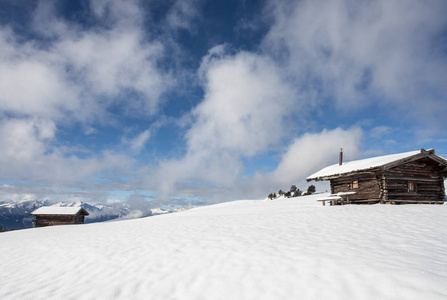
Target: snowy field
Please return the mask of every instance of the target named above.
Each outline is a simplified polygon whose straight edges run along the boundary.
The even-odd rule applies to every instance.
[[[0,234],[0,299],[319,299],[447,299],[447,205],[407,205],[323,206],[314,200],[322,195],[267,201],[239,201],[198,208],[183,212],[125,221],[29,229]]]

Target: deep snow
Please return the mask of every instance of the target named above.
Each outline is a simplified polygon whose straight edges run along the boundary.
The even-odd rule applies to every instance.
[[[447,205],[367,205],[323,206],[315,201],[320,195],[268,201],[239,201],[192,209],[188,211],[139,219],[107,223],[36,228],[0,234],[0,299],[250,299],[447,299],[447,232],[445,225]]]

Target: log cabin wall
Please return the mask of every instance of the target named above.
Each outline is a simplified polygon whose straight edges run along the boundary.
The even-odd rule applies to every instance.
[[[36,215],[35,226],[38,227],[42,227],[56,225],[78,224],[83,224],[84,222],[85,217],[83,214],[79,213],[76,215]]]
[[[38,227],[50,226],[55,225],[59,225],[74,224],[75,222],[76,216],[74,215],[39,215],[37,216],[36,217],[35,226]]]
[[[444,168],[439,166],[436,162],[428,159],[422,159],[395,167],[385,172],[384,174],[386,178],[385,202],[391,202],[395,200],[424,201],[445,201],[444,178],[441,172]],[[412,192],[409,187],[410,182],[414,184],[414,189]]]
[[[76,216],[75,220],[75,224],[84,224],[84,222],[85,216],[82,214],[78,213]]]
[[[342,177],[330,180],[332,194],[335,194],[339,192],[356,192],[356,194],[348,196],[350,201],[361,200],[376,200],[380,199],[380,181],[374,173],[361,173],[350,176]],[[358,184],[358,188],[355,187],[355,180]]]

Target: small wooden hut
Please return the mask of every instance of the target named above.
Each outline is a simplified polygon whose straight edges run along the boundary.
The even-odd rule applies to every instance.
[[[57,207],[50,206],[46,207],[41,207],[31,213],[31,215],[37,218],[33,221],[35,227],[40,227],[58,225],[83,224],[85,216],[88,216],[89,214],[84,208],[80,207]]]
[[[340,163],[325,168],[309,176],[306,181],[317,180],[329,180],[332,194],[352,193],[349,197],[350,203],[389,203],[393,204],[416,203],[443,204],[445,200],[444,180],[447,174],[447,160],[435,154],[434,149],[426,150],[421,150],[354,161],[343,163],[340,158]]]

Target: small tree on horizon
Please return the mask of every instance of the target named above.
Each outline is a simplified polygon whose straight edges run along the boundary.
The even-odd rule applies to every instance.
[[[307,190],[306,195],[310,195],[316,192],[316,189],[314,185],[310,185]]]
[[[297,189],[297,186],[296,185],[292,185],[290,188],[290,192],[293,194]]]
[[[303,192],[299,189],[297,189],[292,195],[292,197],[297,197],[301,196]]]

